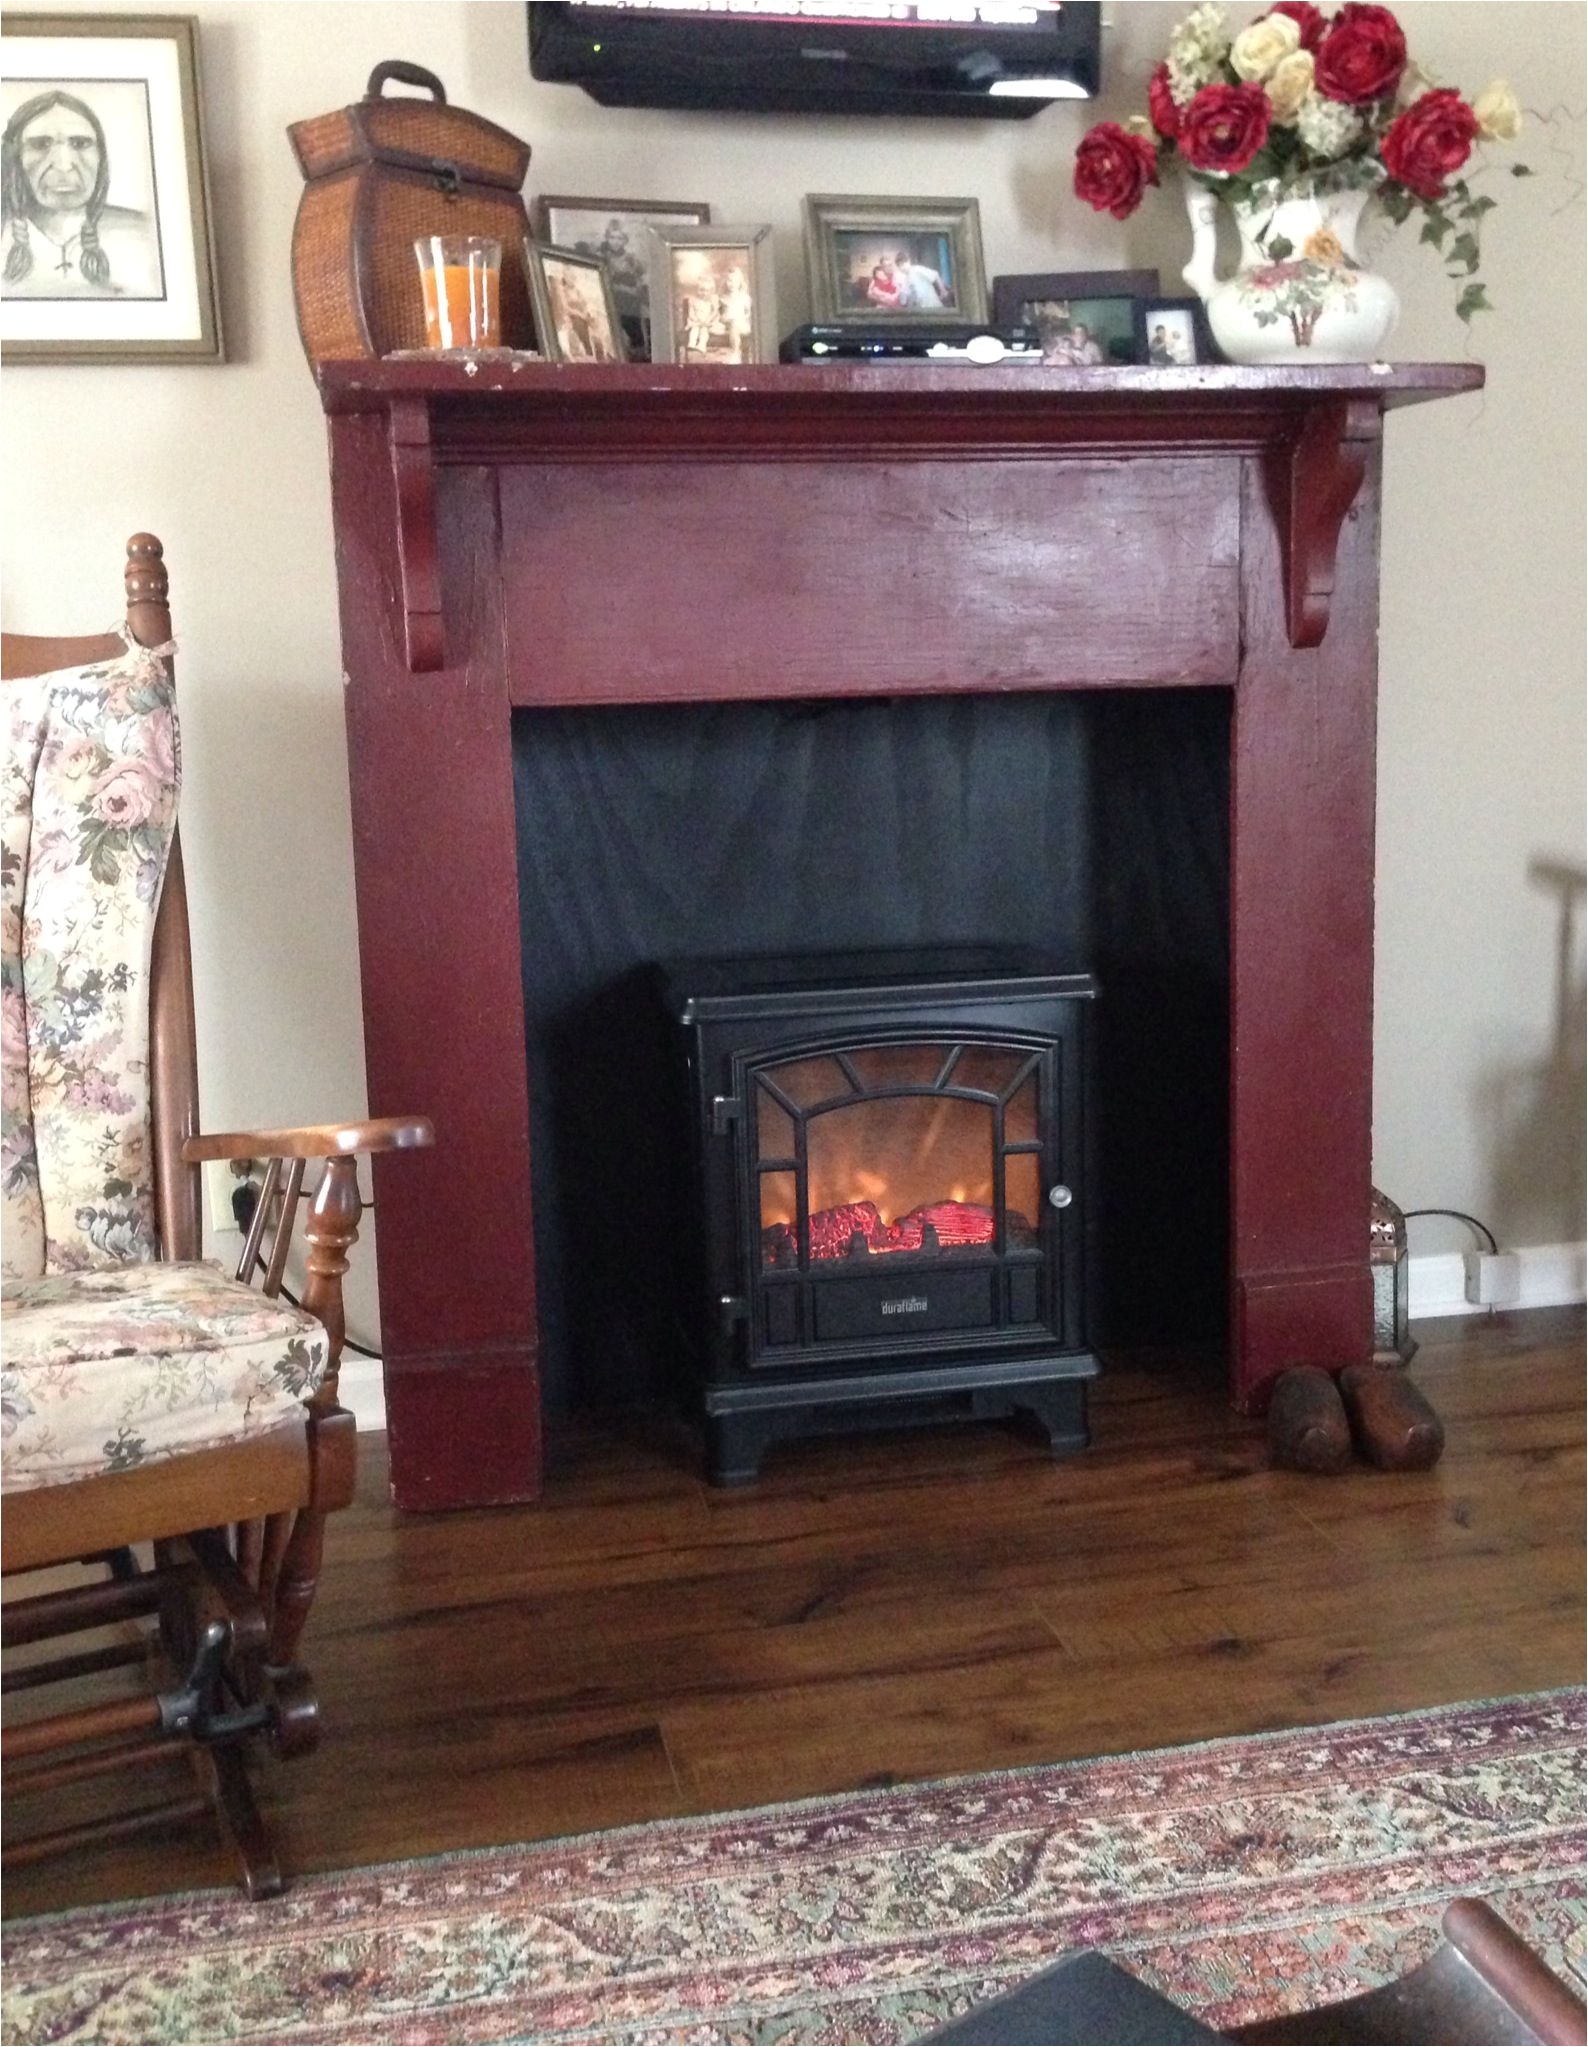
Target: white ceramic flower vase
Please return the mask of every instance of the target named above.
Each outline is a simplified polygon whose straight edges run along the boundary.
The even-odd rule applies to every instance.
[[[1386,279],[1362,267],[1356,256],[1356,236],[1367,193],[1362,190],[1259,191],[1250,202],[1230,207],[1241,237],[1240,262],[1233,275],[1221,281],[1217,271],[1217,223],[1221,198],[1204,186],[1187,181],[1187,202],[1193,233],[1193,253],[1182,275],[1205,304],[1212,336],[1227,359],[1240,364],[1346,364],[1380,360],[1399,315],[1399,297]]]

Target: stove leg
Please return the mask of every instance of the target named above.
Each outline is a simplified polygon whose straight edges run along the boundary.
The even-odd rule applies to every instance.
[[[730,1487],[751,1484],[758,1478],[765,1451],[780,1434],[787,1433],[799,1421],[799,1415],[738,1413],[709,1416],[706,1429],[708,1480],[715,1487]]]
[[[1086,1408],[1085,1382],[1076,1380],[1023,1390],[1013,1405],[1014,1412],[1030,1415],[1046,1434],[1051,1454],[1055,1460],[1069,1456],[1087,1447],[1090,1439]]]

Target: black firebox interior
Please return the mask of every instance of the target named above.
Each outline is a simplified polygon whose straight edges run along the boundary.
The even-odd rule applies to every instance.
[[[514,749],[543,1391],[550,1414],[673,1399],[681,1370],[673,1312],[680,1266],[697,1262],[699,1221],[682,1167],[692,1135],[681,1117],[676,1033],[656,995],[655,961],[975,946],[1025,949],[1096,981],[1092,1138],[1095,1274],[1090,1293],[1090,1341],[1101,1346],[1218,1343],[1227,1306],[1228,691],[1163,690],[515,712]]]

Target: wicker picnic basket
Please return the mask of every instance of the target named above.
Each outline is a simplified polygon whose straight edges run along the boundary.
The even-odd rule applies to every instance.
[[[448,104],[441,80],[418,65],[393,59],[375,66],[362,100],[344,109],[295,123],[287,131],[306,181],[294,227],[291,261],[299,331],[311,365],[327,360],[372,357],[426,345],[415,239],[432,234],[472,234],[499,238],[503,252],[500,294],[503,344],[532,347],[535,329],[521,251],[528,224],[521,192],[531,153],[527,144],[488,120]],[[420,87],[434,95],[430,100],[382,94],[389,79]]]

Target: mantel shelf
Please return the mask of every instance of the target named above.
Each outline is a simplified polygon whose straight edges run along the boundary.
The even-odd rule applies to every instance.
[[[1033,400],[1057,410],[1116,411],[1128,406],[1161,411],[1193,407],[1198,413],[1262,402],[1373,398],[1388,408],[1469,392],[1483,385],[1484,368],[1470,363],[1410,363],[1317,367],[1204,365],[1181,368],[976,368],[922,364],[906,368],[864,364],[712,366],[552,364],[532,359],[428,359],[325,362],[317,373],[327,412],[380,409],[398,398],[467,399],[484,407],[506,398],[534,407],[552,404],[584,411],[631,403],[652,411],[775,408],[794,414],[832,407],[893,411],[954,398],[985,411],[1023,411]]]
[[[1282,536],[1286,613],[1292,646],[1316,648],[1326,632],[1340,527],[1354,502],[1386,410],[1478,389],[1485,373],[1477,364],[1058,369],[856,365],[563,365],[528,359],[437,359],[324,363],[317,374],[327,413],[383,416],[396,491],[405,643],[411,671],[431,672],[446,664],[435,527],[435,469],[442,464],[801,461],[1020,460],[1071,456],[1262,454]]]

